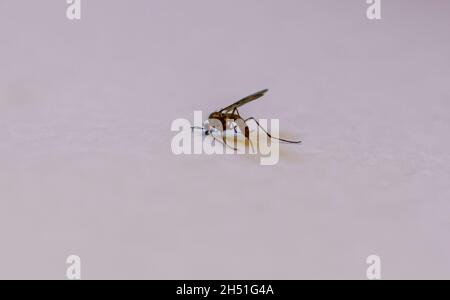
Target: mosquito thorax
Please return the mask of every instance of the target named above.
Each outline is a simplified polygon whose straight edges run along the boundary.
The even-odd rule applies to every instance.
[[[211,113],[208,119],[210,120],[213,119],[222,119],[222,113],[218,112],[215,112]]]

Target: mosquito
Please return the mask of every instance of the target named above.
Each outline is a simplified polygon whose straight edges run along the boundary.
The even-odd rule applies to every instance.
[[[250,131],[247,123],[251,121],[255,122],[258,127],[271,139],[275,139],[284,142],[294,144],[299,144],[303,142],[299,141],[294,141],[272,136],[267,130],[260,125],[256,118],[252,117],[244,119],[240,114],[238,108],[239,108],[264,96],[268,91],[268,89],[263,90],[248,96],[226,107],[211,113],[208,118],[208,120],[203,127],[192,127],[192,130],[197,129],[203,130],[204,134],[212,136],[215,140],[214,132],[219,132],[222,137],[224,144],[235,150],[238,150],[227,143],[224,131],[230,129],[234,130],[235,135],[238,133],[237,129],[239,128],[240,132],[243,133],[246,140],[250,141]]]

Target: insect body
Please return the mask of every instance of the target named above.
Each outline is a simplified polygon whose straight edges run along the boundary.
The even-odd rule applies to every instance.
[[[265,95],[269,91],[265,89],[242,99],[233,104],[214,112],[209,115],[208,122],[205,123],[205,128],[201,128],[205,133],[207,135],[212,135],[213,132],[218,132],[222,135],[224,142],[228,145],[223,134],[224,130],[232,129],[236,134],[238,127],[242,134],[244,134],[245,138],[249,140],[250,134],[249,128],[247,124],[249,121],[253,121],[266,133],[269,138],[278,140],[289,143],[293,143],[297,144],[302,142],[300,141],[292,141],[274,137],[262,127],[256,119],[252,117],[246,119],[242,118],[238,110],[242,106],[258,99]],[[197,127],[193,127],[194,130]]]

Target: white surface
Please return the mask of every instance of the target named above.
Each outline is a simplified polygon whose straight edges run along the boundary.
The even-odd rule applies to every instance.
[[[365,17],[365,1],[225,1],[88,1],[83,8],[83,19],[76,24],[65,19],[65,1],[0,1],[0,278],[65,278],[65,258],[73,253],[82,256],[83,278],[231,279],[365,278],[367,255],[380,254],[383,265],[383,278],[450,278],[450,184],[450,87],[449,1],[383,1],[383,22],[369,22]],[[172,156],[170,123],[176,118],[193,118],[193,110],[211,111],[265,87],[272,89],[262,101],[243,107],[241,113],[260,118],[281,118],[282,135],[304,139],[303,146],[281,145],[281,162],[275,167],[260,167],[258,158],[235,156]]]

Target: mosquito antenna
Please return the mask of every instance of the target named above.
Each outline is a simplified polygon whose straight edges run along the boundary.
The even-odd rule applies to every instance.
[[[257,120],[253,117],[246,119],[245,122],[252,120],[266,133],[269,138],[278,140],[283,142],[295,144],[299,144],[303,142],[301,141],[293,141],[287,140],[277,137],[273,137],[270,133],[266,131],[266,129],[261,126]]]
[[[245,138],[249,143],[252,149],[253,152],[254,150],[253,144],[249,137],[245,136],[245,135],[244,133]],[[236,125],[235,127],[234,125],[234,129],[233,127],[235,134],[239,133],[237,132],[237,128],[238,128],[240,127]],[[245,121],[244,122],[245,124]]]
[[[197,126],[193,126],[191,127],[192,131],[196,130],[194,129],[205,130],[205,128]]]

